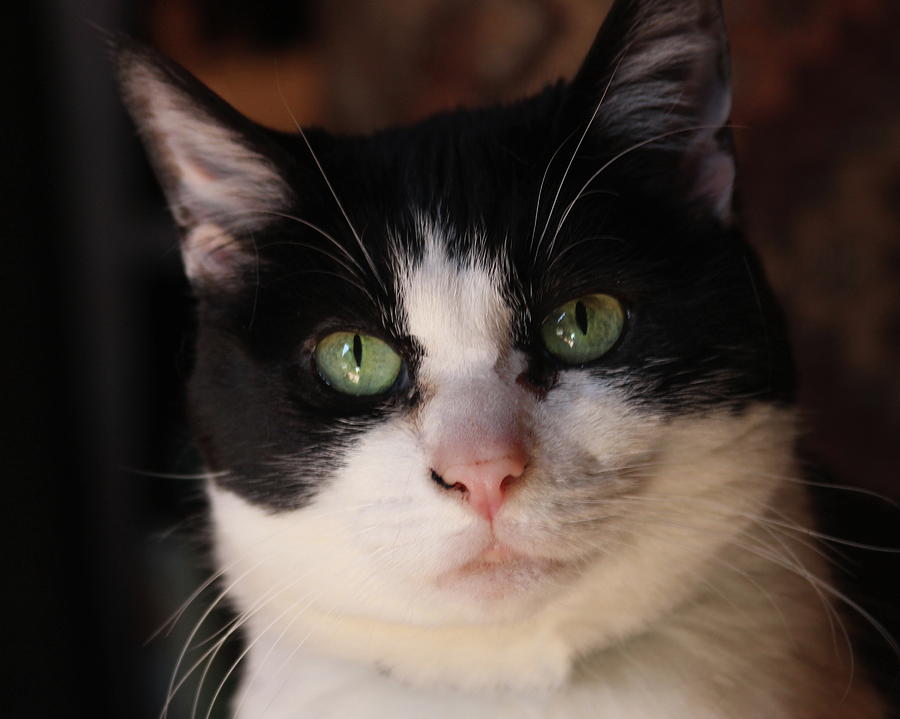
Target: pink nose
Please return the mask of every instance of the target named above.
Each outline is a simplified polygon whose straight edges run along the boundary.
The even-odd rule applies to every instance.
[[[519,447],[509,446],[502,455],[489,459],[449,465],[435,471],[441,484],[462,490],[466,495],[470,506],[480,515],[491,522],[503,504],[506,488],[524,473],[528,459]]]

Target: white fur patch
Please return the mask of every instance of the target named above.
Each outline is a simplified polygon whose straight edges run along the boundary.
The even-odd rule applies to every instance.
[[[435,226],[420,222],[424,252],[421,261],[400,269],[398,294],[402,302],[401,312],[410,335],[416,338],[425,350],[421,371],[426,384],[464,377],[493,370],[500,359],[502,350],[509,342],[511,311],[504,301],[499,284],[501,274],[498,268],[487,267],[476,258],[461,265],[448,257]]]

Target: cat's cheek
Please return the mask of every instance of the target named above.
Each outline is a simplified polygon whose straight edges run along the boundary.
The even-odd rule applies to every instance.
[[[305,596],[315,605],[342,612],[394,619],[411,615],[425,622],[441,621],[447,608],[440,606],[434,579],[467,556],[475,556],[489,541],[484,523],[467,510],[457,496],[443,492],[430,480],[427,461],[408,428],[399,420],[371,430],[346,453],[338,468],[322,483],[313,503],[296,511],[273,513],[258,508],[225,491],[212,488],[211,495],[221,566],[233,566],[228,575],[237,578],[244,572],[249,573],[236,584],[234,592],[249,599],[280,590],[288,598]],[[285,581],[294,583],[277,589]]]
[[[367,436],[348,457],[332,488],[328,500],[347,507],[355,502],[359,509],[353,513],[352,523],[364,529],[352,538],[352,549],[365,560],[381,567],[391,582],[399,582],[408,589],[423,585],[453,564],[456,554],[477,553],[487,540],[486,525],[466,508],[458,495],[441,490],[431,478],[428,458],[408,427],[399,423],[385,426]]]

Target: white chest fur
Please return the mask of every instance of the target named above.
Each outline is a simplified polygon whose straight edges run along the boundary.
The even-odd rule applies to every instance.
[[[780,634],[762,621],[754,632],[746,614],[752,606],[691,608],[662,628],[579,660],[561,686],[543,690],[458,691],[444,687],[415,687],[373,666],[317,654],[303,647],[279,647],[264,639],[254,646],[240,694],[234,700],[235,719],[410,719],[414,718],[459,719],[485,716],[494,719],[597,719],[756,719],[795,719],[833,717],[872,719],[883,716],[881,707],[862,681],[853,682],[847,666],[829,650],[831,638],[797,615],[796,633],[785,626]],[[811,662],[791,655],[798,650],[797,641],[818,658]],[[788,615],[800,608],[787,598],[783,609]],[[734,651],[741,632],[745,632],[742,651]],[[742,625],[739,631],[729,631],[723,622]]]

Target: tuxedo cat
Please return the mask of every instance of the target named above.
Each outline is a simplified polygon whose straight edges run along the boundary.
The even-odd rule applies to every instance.
[[[235,607],[244,641],[232,714],[240,719],[334,717],[542,717],[639,719],[884,717],[884,708],[848,649],[825,562],[806,531],[811,521],[798,461],[791,361],[779,312],[741,231],[735,209],[727,44],[718,0],[617,0],[575,80],[509,106],[442,114],[410,127],[341,138],[313,128],[285,134],[254,125],[180,69],[142,48],[122,45],[117,60],[124,94],[183,234],[182,254],[197,302],[198,330],[190,399],[195,438],[205,460],[222,596]]]

